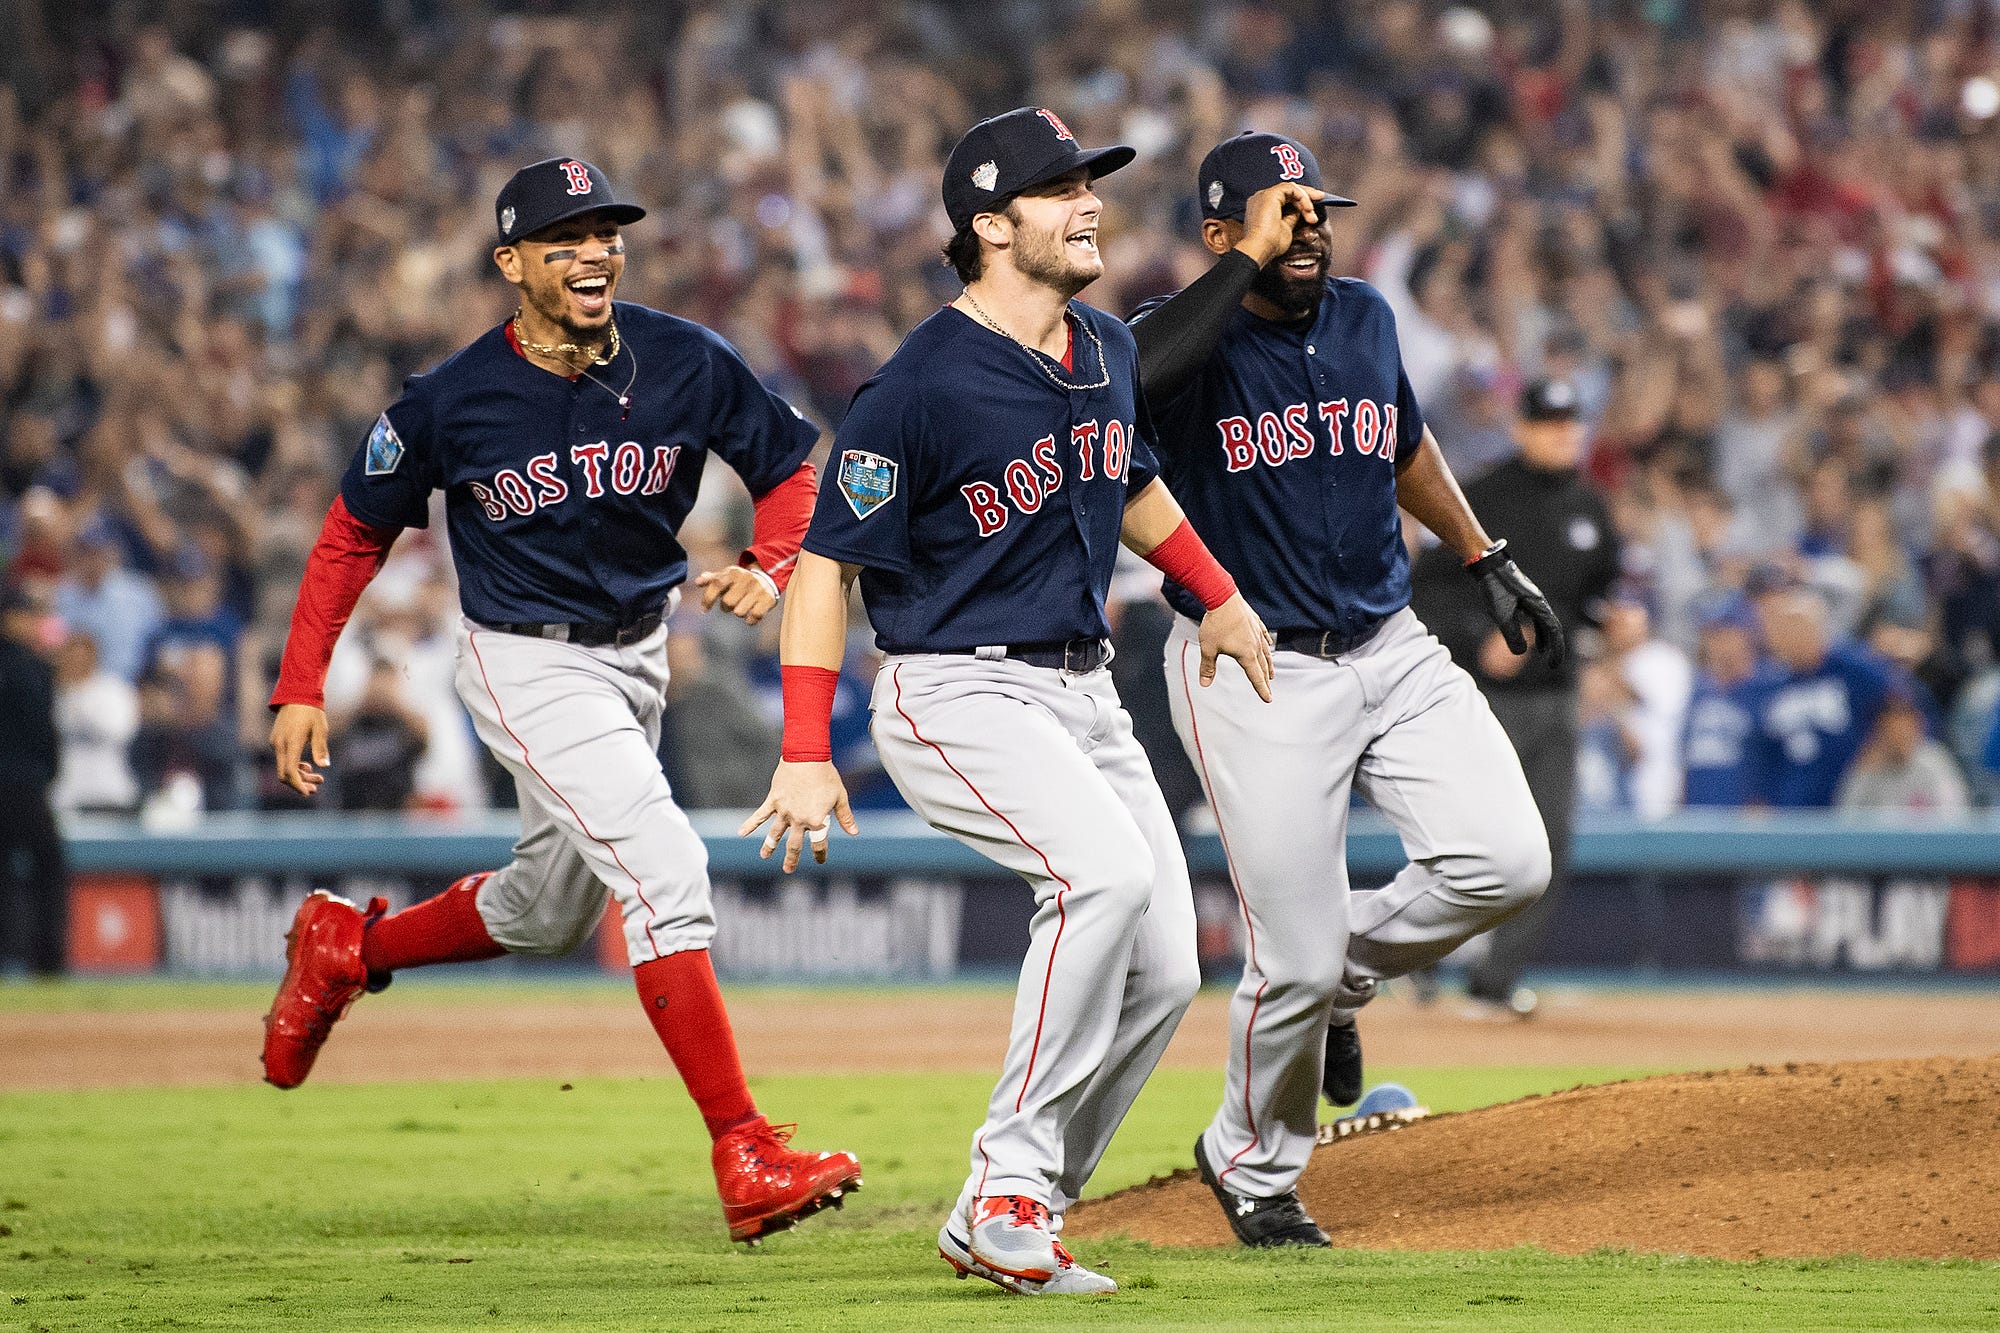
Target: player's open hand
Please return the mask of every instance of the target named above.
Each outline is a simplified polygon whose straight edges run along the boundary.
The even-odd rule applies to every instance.
[[[702,593],[701,610],[708,611],[719,602],[723,608],[751,625],[757,624],[777,603],[778,595],[775,583],[763,571],[744,566],[732,566],[723,570],[702,573],[694,581]]]
[[[1221,605],[1206,613],[1201,623],[1199,642],[1201,651],[1200,684],[1206,688],[1214,682],[1219,656],[1229,656],[1238,662],[1261,699],[1270,703],[1273,672],[1273,640],[1261,620],[1239,592]]]
[[[308,798],[313,796],[324,781],[322,770],[329,766],[327,717],[323,709],[305,704],[285,704],[279,708],[270,734],[279,780]]]
[[[1296,226],[1301,222],[1313,226],[1319,219],[1317,200],[1325,196],[1322,191],[1290,182],[1282,182],[1252,194],[1245,204],[1245,234],[1236,245],[1263,267],[1286,253],[1292,245]]]
[[[767,800],[739,827],[739,836],[749,836],[769,819],[770,825],[759,854],[765,860],[784,844],[783,872],[789,874],[798,866],[805,843],[810,842],[816,865],[826,863],[831,817],[836,817],[849,836],[859,833],[843,782],[831,761],[811,762],[779,762]]]

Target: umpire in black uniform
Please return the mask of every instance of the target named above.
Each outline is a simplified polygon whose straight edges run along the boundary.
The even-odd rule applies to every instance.
[[[57,772],[58,744],[54,718],[53,668],[32,645],[36,619],[31,602],[20,590],[0,589],[0,812],[0,935],[0,960],[20,948],[12,944],[13,922],[25,922],[25,961],[36,976],[59,976],[65,969],[68,882],[61,841],[49,802],[49,791]]]
[[[1574,655],[1552,665],[1540,654],[1517,655],[1507,648],[1486,609],[1476,582],[1465,577],[1454,553],[1439,546],[1420,555],[1413,572],[1413,604],[1420,617],[1478,684],[1517,751],[1549,834],[1553,866],[1551,885],[1539,901],[1489,934],[1490,950],[1467,978],[1475,1014],[1494,1017],[1527,1016],[1536,1007],[1534,993],[1518,985],[1520,974],[1534,957],[1565,884],[1573,825],[1577,728],[1577,665]],[[1561,379],[1541,378],[1525,386],[1513,434],[1519,454],[1466,487],[1467,500],[1490,530],[1507,533],[1510,552],[1534,576],[1563,625],[1593,624],[1620,571],[1619,543],[1603,502],[1579,474],[1584,434],[1575,387]]]

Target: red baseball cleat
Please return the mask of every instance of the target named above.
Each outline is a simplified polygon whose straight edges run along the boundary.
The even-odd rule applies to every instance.
[[[841,1207],[844,1194],[862,1188],[861,1168],[854,1155],[844,1152],[797,1152],[787,1146],[796,1125],[771,1125],[761,1116],[722,1135],[714,1144],[712,1160],[731,1240],[756,1244],[765,1235],[787,1228],[825,1207]]]
[[[270,1012],[264,1016],[267,1033],[262,1055],[266,1081],[282,1089],[295,1088],[305,1080],[332,1027],[367,986],[369,978],[362,961],[362,937],[366,921],[387,911],[386,898],[372,898],[365,912],[346,899],[317,890],[304,900],[286,937],[288,966]]]

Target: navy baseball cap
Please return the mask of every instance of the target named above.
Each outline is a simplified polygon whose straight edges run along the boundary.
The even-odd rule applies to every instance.
[[[999,211],[1008,199],[1028,188],[1082,167],[1093,180],[1126,166],[1136,158],[1136,150],[1125,145],[1083,150],[1068,127],[1054,112],[1045,108],[1023,107],[975,124],[959,141],[949,155],[943,178],[943,200],[953,228],[964,229],[979,213]]]
[[[1325,193],[1319,166],[1311,151],[1294,139],[1270,133],[1246,131],[1220,143],[1205,156],[1199,170],[1198,179],[1203,217],[1243,221],[1250,195],[1288,180]],[[1356,201],[1328,193],[1316,203],[1325,206],[1354,206]]]
[[[605,174],[592,164],[575,158],[552,158],[523,167],[512,176],[495,199],[496,222],[501,244],[510,245],[550,225],[587,213],[600,212],[618,224],[634,222],[647,215],[643,207],[618,201]]]
[[[1519,402],[1519,415],[1525,421],[1571,420],[1579,415],[1581,408],[1580,399],[1576,389],[1568,380],[1554,377],[1541,377],[1531,381],[1523,388]]]

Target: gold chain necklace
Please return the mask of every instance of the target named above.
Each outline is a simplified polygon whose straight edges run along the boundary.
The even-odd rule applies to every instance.
[[[551,359],[567,362],[575,355],[581,353],[590,356],[592,365],[605,366],[615,360],[621,347],[620,333],[614,319],[611,323],[608,347],[601,355],[588,346],[565,342],[552,345],[529,341],[523,334],[521,324],[521,312],[518,307],[512,318],[512,325],[516,340],[526,350]]]
[[[968,289],[961,290],[981,323],[1023,349],[1050,380],[1063,390],[1093,390],[1106,387],[1110,380],[1107,360],[1104,355],[1101,341],[1087,321],[1080,319],[1076,321],[1093,345],[1100,367],[1101,378],[1090,384],[1070,382],[1059,376],[1049,363],[1053,360],[1029,345],[999,325],[983,308]]]

